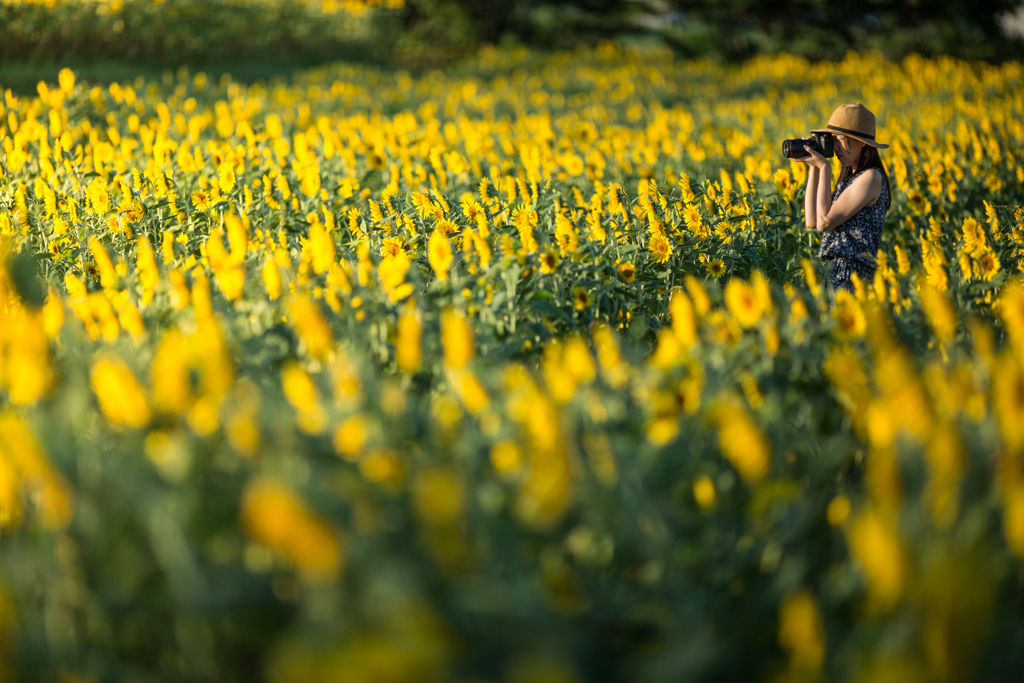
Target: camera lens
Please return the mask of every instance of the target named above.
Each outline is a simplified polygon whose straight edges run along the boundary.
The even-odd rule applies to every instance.
[[[793,159],[808,156],[808,154],[804,148],[805,141],[800,139],[789,139],[783,141],[783,157]]]

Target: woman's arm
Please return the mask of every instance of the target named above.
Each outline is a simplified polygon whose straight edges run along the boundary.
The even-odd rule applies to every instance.
[[[819,182],[815,198],[816,209],[815,213],[816,221],[816,230],[821,232],[829,228],[825,227],[827,218],[832,205],[832,171],[831,164],[823,160],[823,164],[819,167]]]
[[[820,232],[826,232],[835,229],[863,208],[877,201],[881,193],[882,181],[881,173],[876,170],[857,176],[834,204],[832,202],[832,169],[828,161],[820,154],[807,146],[809,157],[803,159],[810,167],[809,172],[818,171],[817,185],[814,204],[815,229]]]
[[[831,168],[826,165],[820,183],[824,190],[819,186],[817,206],[817,230],[821,232],[834,230],[863,208],[877,201],[881,193],[882,183],[881,172],[873,171],[857,176],[833,204],[827,188],[831,187]]]
[[[816,213],[816,196],[819,172],[815,166],[808,167],[808,174],[807,185],[805,191],[805,224],[808,229],[816,229],[817,224]]]

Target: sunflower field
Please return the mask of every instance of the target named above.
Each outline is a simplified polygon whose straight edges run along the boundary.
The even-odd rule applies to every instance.
[[[5,90],[0,112],[0,676],[2,681],[534,682],[629,681],[1015,681],[1024,658],[1024,65],[855,54],[836,64],[775,55],[729,67],[611,43],[563,54],[492,48],[451,69],[420,74],[340,64],[250,84],[181,69],[158,78],[93,86],[66,68],[28,97]],[[840,103],[861,101],[877,113],[893,195],[874,280],[834,293],[802,216],[806,166],[782,158],[779,143],[821,125]]]

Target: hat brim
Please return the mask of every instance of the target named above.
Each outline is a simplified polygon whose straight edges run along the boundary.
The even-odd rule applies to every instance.
[[[812,133],[826,133],[834,135],[841,134],[856,139],[869,146],[879,149],[887,149],[889,145],[885,144],[850,133],[843,133],[830,129],[819,129],[810,131]]]

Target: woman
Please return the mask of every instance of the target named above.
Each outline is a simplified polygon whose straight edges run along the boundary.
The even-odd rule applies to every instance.
[[[818,257],[832,263],[831,282],[834,289],[854,290],[850,277],[855,271],[865,284],[873,282],[876,266],[875,257],[880,245],[882,228],[891,202],[888,177],[877,151],[889,147],[875,140],[875,115],[860,103],[841,105],[832,115],[826,128],[811,132],[833,134],[835,153],[843,167],[833,194],[831,163],[817,152],[804,145],[810,156],[797,159],[809,165],[805,204],[805,222],[807,227],[823,233]]]

